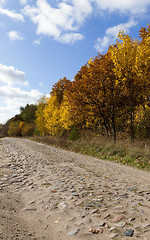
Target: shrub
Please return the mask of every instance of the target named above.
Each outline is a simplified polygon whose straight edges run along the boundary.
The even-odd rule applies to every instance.
[[[149,138],[150,136],[150,107],[148,106],[147,105],[144,109],[142,108],[139,109],[136,115],[135,123],[135,127],[136,135],[143,138]]]
[[[70,132],[69,136],[69,140],[75,140],[80,137],[80,133],[77,127],[76,127],[72,128],[72,130]]]

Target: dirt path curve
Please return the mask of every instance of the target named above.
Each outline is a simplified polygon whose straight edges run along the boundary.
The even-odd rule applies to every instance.
[[[87,240],[105,240],[110,239],[125,240],[129,239],[150,240],[150,173],[129,167],[123,166],[119,164],[101,160],[84,155],[68,151],[23,139],[5,138],[0,141],[0,239],[37,240],[70,240],[74,239],[78,240],[82,239]]]

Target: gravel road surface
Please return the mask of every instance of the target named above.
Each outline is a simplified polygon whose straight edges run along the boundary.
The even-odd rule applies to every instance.
[[[109,239],[124,240],[132,239],[146,240],[150,240],[150,173],[148,172],[111,162],[64,150],[25,139],[9,138],[3,138],[0,142],[0,239],[37,240],[74,240],[105,240]]]

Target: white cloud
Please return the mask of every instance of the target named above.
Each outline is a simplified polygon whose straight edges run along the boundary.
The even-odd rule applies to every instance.
[[[82,40],[83,36],[79,31],[81,27],[85,22],[89,16],[91,16],[95,12],[99,12],[104,14],[108,12],[112,13],[117,12],[121,13],[127,16],[134,17],[141,14],[146,13],[147,9],[150,4],[150,0],[128,0],[124,1],[116,0],[59,0],[53,2],[53,8],[51,3],[47,0],[37,0],[35,5],[26,5],[23,11],[24,15],[29,17],[32,22],[37,25],[37,32],[36,30],[37,35],[41,35],[41,34],[52,37],[56,40],[65,43],[73,43],[78,40]],[[103,44],[107,41],[108,36],[107,38],[103,39]],[[39,42],[35,40],[34,43],[38,44]],[[131,26],[124,26],[128,29]],[[111,30],[115,32],[115,29]],[[99,39],[101,43],[102,39]]]
[[[10,40],[12,41],[19,40],[23,40],[24,39],[21,33],[17,31],[11,31],[7,33],[9,37]]]
[[[72,4],[74,11],[74,17],[75,21],[79,24],[82,24],[89,15],[92,14],[92,13],[94,9],[92,6],[92,0],[72,0]]]
[[[105,11],[114,12],[119,11],[125,14],[129,14],[135,15],[140,14],[146,12],[147,8],[150,4],[150,1],[148,0],[142,0],[144,1],[138,0],[126,0],[122,1],[118,0],[95,0],[95,1],[101,11]]]
[[[8,66],[1,64],[0,65],[0,115],[0,123],[4,123],[5,122],[12,117],[19,113],[20,106],[21,107],[25,107],[26,104],[31,104],[31,103],[35,104],[43,95],[42,93],[37,90],[26,91],[21,89],[20,87],[16,87],[16,85],[23,86],[29,86],[28,81],[25,81],[25,74],[24,72],[14,68],[13,66]]]
[[[5,2],[6,0],[0,0],[0,4],[6,3]]]
[[[14,11],[11,11],[7,9],[2,9],[0,6],[0,14],[5,15],[12,19],[19,21],[24,21],[24,19],[23,15],[19,13],[15,13]]]
[[[54,38],[55,40],[66,43],[72,43],[78,40],[82,40],[83,36],[79,31],[82,24],[84,24],[86,19],[96,11],[104,14],[107,12],[113,13],[114,12],[119,12],[131,17],[140,16],[139,13],[146,13],[147,8],[150,4],[150,0],[128,0],[124,1],[116,0],[63,0],[55,1],[55,7],[52,7],[48,0],[37,0],[35,4],[31,6],[27,4],[23,10],[24,15],[29,17],[32,22],[37,25],[37,32],[36,30],[37,35],[41,35],[41,34],[49,36]],[[106,42],[108,37],[104,39],[99,39],[99,43],[103,41],[104,46]],[[111,30],[117,32],[117,27],[122,27],[121,25],[116,27],[116,29]],[[130,26],[123,26],[129,30]],[[34,43],[38,44],[38,41],[34,41]],[[112,35],[108,33],[105,34],[113,36]]]
[[[19,84],[26,86],[28,86],[28,82],[26,81],[25,80],[25,74],[24,72],[14,68],[13,66],[8,66],[1,64],[0,65],[0,82],[10,85],[14,85],[18,84],[21,85]]]
[[[111,35],[109,36],[117,37],[120,30],[121,32],[122,30],[126,33],[128,33],[130,28],[131,28],[137,25],[139,23],[133,19],[132,18],[129,22],[117,25],[113,27],[108,28],[106,31],[106,35]]]
[[[65,34],[61,36],[60,36],[58,40],[63,43],[69,43],[73,44],[74,42],[78,40],[82,40],[84,36],[82,34],[76,33],[69,33]]]
[[[28,6],[25,7],[24,12],[27,16],[29,16],[33,23],[37,24],[37,34],[42,34],[55,37],[56,38],[58,38],[60,36],[62,28],[70,30],[72,30],[71,27],[72,23],[69,21],[71,20],[69,15],[71,14],[72,16],[72,7],[64,3],[63,6],[61,3],[61,8],[57,9],[52,8],[47,2],[46,0],[40,1],[42,0],[38,0],[37,3],[37,8]]]
[[[73,43],[74,41],[81,40],[83,37],[80,33],[75,32],[78,31],[81,25],[93,10],[91,4],[89,0],[72,0],[68,5],[66,0],[58,4],[56,8],[54,8],[46,1],[48,0],[37,0],[36,7],[27,5],[24,9],[23,11],[25,15],[29,17],[32,22],[37,25],[37,33],[38,35],[43,34],[48,36],[52,36],[55,39],[59,41],[69,43]]]
[[[99,38],[96,40],[95,49],[100,52],[102,52],[108,49],[109,45],[113,44],[113,42],[114,44],[118,35],[119,31],[124,31],[125,33],[129,33],[129,29],[137,25],[138,23],[138,22],[132,19],[129,22],[121,24],[111,27],[106,30],[105,35],[103,38]]]
[[[23,84],[24,86],[29,87],[29,82],[27,81],[26,80]]]
[[[40,39],[35,39],[33,42],[33,44],[40,45]]]
[[[108,48],[109,45],[111,41],[111,38],[107,36],[102,37],[104,38],[98,38],[96,41],[95,48],[97,51],[102,53],[106,48]]]
[[[22,71],[16,69],[12,66],[8,66],[0,64],[0,123],[4,123],[9,119],[13,117],[20,112],[20,107],[25,107],[27,103],[28,104],[35,104],[42,96],[43,98],[43,93],[35,89],[28,91],[23,90],[19,87],[14,86],[17,84],[21,86],[28,86],[28,82],[26,81],[25,80],[25,73]],[[40,82],[39,85],[43,87],[43,82]]]
[[[34,0],[20,0],[20,4],[22,5],[26,5],[28,2],[32,2]]]
[[[12,117],[19,113],[20,107],[25,107],[26,104],[35,104],[43,95],[42,93],[36,90],[32,90],[28,92],[26,91],[24,91],[19,88],[15,88],[11,86],[7,86],[1,86],[0,89],[0,101],[2,105],[0,105],[0,122],[3,123],[5,122]]]
[[[27,4],[27,1],[29,0],[20,0],[20,3],[23,5]]]
[[[19,100],[24,101],[33,102],[38,101],[36,100],[42,96],[44,95],[37,90],[31,90],[30,92],[19,89],[21,88],[17,88],[10,86],[6,85],[4,86],[0,86],[0,97],[3,99],[8,98],[6,99],[15,100],[21,99]],[[20,106],[20,103],[19,104]]]

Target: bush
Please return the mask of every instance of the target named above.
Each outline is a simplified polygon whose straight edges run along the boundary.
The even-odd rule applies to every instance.
[[[35,130],[35,124],[31,123],[24,123],[23,127],[22,125],[21,134],[23,136],[33,136],[33,134]]]
[[[135,127],[136,135],[143,138],[150,138],[150,107],[148,106],[147,105],[144,109],[142,108],[139,109],[136,115],[135,123]]]
[[[20,121],[18,120],[19,121],[14,121],[10,122],[8,130],[8,135],[11,136],[21,136],[21,134]]]
[[[80,137],[80,133],[77,127],[74,127],[70,132],[69,136],[69,140],[75,140],[79,138]]]

